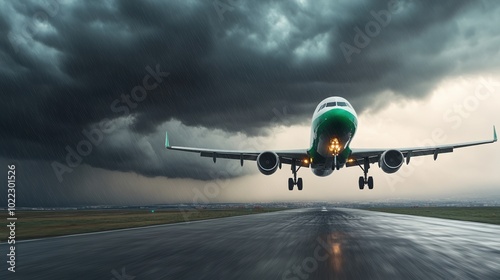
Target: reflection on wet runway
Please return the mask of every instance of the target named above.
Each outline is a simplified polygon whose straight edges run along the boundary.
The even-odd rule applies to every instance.
[[[90,235],[83,235],[19,243],[16,259],[18,263],[16,275],[7,274],[6,270],[0,271],[0,279],[111,279],[122,273],[137,279],[500,279],[500,226],[420,217],[389,214],[349,209],[320,208],[316,209],[301,209],[279,212],[211,220],[186,224],[168,225]],[[5,253],[8,244],[0,244],[0,250]]]
[[[339,233],[332,233],[327,240],[329,247],[330,245],[331,251],[331,266],[333,269],[335,273],[341,274],[342,272],[342,265],[343,261],[342,256],[342,251],[341,242],[342,240]]]

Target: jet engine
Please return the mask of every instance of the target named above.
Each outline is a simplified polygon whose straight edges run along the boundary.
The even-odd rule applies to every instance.
[[[379,160],[379,166],[384,172],[389,173],[393,173],[399,170],[402,165],[404,161],[404,157],[402,153],[398,150],[388,150],[383,153],[382,154]]]
[[[267,151],[260,154],[259,154],[256,161],[257,161],[257,165],[260,172],[265,175],[270,175],[272,174],[278,169],[279,165],[279,158],[277,154],[273,152]]]

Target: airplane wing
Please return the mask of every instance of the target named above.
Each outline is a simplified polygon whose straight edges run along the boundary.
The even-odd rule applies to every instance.
[[[166,135],[165,146],[167,149],[180,151],[198,153],[200,156],[213,158],[213,160],[215,163],[217,158],[235,159],[240,160],[241,166],[245,160],[256,161],[259,154],[265,151],[256,151],[234,150],[228,150],[212,149],[200,148],[188,147],[172,146],[170,145],[167,131]],[[293,161],[295,161],[297,166],[309,167],[308,162],[303,161],[309,159],[307,149],[297,149],[295,150],[281,150],[271,151],[277,154],[280,159],[280,168],[282,163],[287,164],[292,164]]]
[[[408,164],[411,158],[416,156],[433,155],[435,161],[440,153],[450,153],[454,151],[454,149],[472,146],[485,144],[492,143],[497,141],[497,136],[495,126],[493,126],[493,140],[478,141],[446,145],[431,146],[425,147],[403,148],[397,149],[403,154],[406,159],[406,163]],[[379,161],[381,154],[390,149],[352,149],[352,152],[347,163],[346,162],[346,167],[356,166],[364,164],[366,160],[370,163],[374,163]]]

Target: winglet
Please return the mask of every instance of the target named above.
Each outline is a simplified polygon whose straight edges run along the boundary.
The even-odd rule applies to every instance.
[[[168,136],[168,132],[166,132],[165,137],[165,148],[169,148],[170,147],[169,142]]]
[[[497,140],[497,135],[495,126],[493,126],[494,138],[494,140],[492,141],[496,142]]]

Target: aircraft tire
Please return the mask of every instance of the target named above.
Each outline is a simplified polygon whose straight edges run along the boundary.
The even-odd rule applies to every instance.
[[[374,185],[374,181],[372,176],[371,175],[368,179],[368,187],[370,190],[373,189]]]
[[[358,181],[359,189],[362,190],[364,189],[365,182],[363,177],[361,176],[360,176]]]

